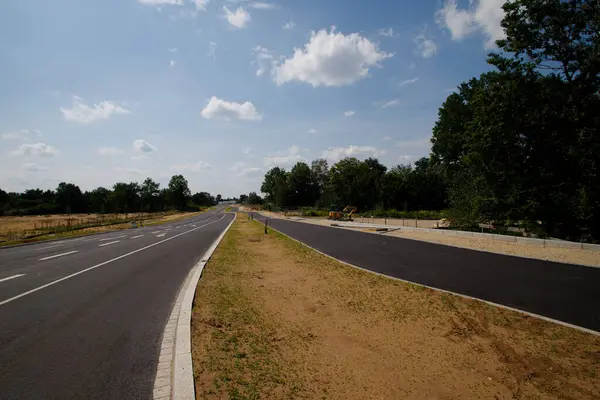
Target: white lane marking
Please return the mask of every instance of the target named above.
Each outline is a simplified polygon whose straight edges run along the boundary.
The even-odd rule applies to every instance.
[[[76,250],[68,252],[67,252],[50,256],[38,259],[41,261],[55,258],[72,254],[79,252]]]
[[[161,234],[156,235],[156,237],[163,237],[167,234],[163,233]]]
[[[196,225],[194,224],[190,225],[193,227],[196,227]]]
[[[145,236],[142,234],[143,235],[139,235],[131,237],[131,239],[134,239]]]
[[[38,251],[52,248],[57,247],[63,245],[61,244],[56,244],[54,245],[45,247],[37,249]]]
[[[158,231],[150,232],[153,234],[160,233],[161,231],[160,230]]]
[[[121,240],[117,240],[115,241],[101,244],[97,247],[101,247],[111,245],[117,243],[121,242],[119,241]]]
[[[24,274],[18,274],[16,275],[15,275],[8,277],[0,279],[0,282],[2,282],[17,278],[26,275]]]
[[[122,236],[112,237],[98,240],[101,241],[105,241],[117,239],[126,237],[126,235],[120,235]]]
[[[226,216],[220,217],[220,219],[190,230],[180,233],[176,235],[157,242],[133,251],[101,263],[85,269],[64,277],[48,283],[0,302],[0,306],[1,306],[36,292],[43,289],[74,277],[84,273],[129,256],[174,239],[192,232],[214,223],[218,222]]]

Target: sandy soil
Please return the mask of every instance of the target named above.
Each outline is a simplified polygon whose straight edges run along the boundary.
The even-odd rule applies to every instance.
[[[420,232],[412,230],[410,231],[401,229],[388,233],[383,233],[385,235],[418,240],[459,247],[502,254],[559,262],[597,267],[600,267],[600,252],[596,251],[544,247],[521,243],[513,243],[497,241],[484,238],[454,237],[427,231]],[[306,218],[298,221],[300,222],[313,224],[330,227],[332,222],[325,219]],[[265,215],[275,218],[283,218],[280,214],[269,212],[261,212]],[[345,229],[358,230],[352,228],[334,228],[337,229]],[[368,232],[373,232],[368,229],[359,229]]]
[[[348,267],[316,253],[276,233],[263,236],[261,226],[240,216],[208,264],[198,286],[192,320],[192,344],[197,398],[220,399],[226,398],[385,399],[596,399],[600,397],[600,337],[594,336],[477,302],[388,279]]]

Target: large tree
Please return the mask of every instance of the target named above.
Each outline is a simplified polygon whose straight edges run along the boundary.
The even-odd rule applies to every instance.
[[[149,177],[145,179],[140,188],[140,192],[142,209],[146,211],[153,211],[157,209],[158,198],[160,194],[160,184],[154,181],[152,178]]]
[[[77,213],[86,211],[86,204],[84,196],[79,187],[79,186],[70,183],[60,182],[56,190],[56,202],[62,212],[69,213],[73,212]]]
[[[319,196],[319,191],[317,186],[313,179],[311,168],[305,162],[298,162],[291,170],[287,178],[289,194],[292,204],[296,206],[314,206]]]
[[[172,205],[177,209],[182,210],[186,208],[187,203],[191,196],[191,193],[188,184],[187,180],[181,175],[174,175],[171,179],[169,183],[168,188],[169,198]]]

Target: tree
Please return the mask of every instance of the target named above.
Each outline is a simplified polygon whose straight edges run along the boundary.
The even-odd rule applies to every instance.
[[[319,196],[319,190],[313,179],[311,168],[305,162],[297,162],[288,175],[287,180],[290,202],[292,205],[299,206],[314,206]]]
[[[56,202],[62,212],[69,213],[73,212],[77,213],[86,211],[86,203],[83,194],[78,186],[71,183],[60,182],[56,190]]]
[[[86,192],[88,200],[88,204],[91,210],[95,212],[104,213],[108,211],[109,206],[110,194],[111,194],[110,190],[103,187],[98,187],[90,192]]]
[[[239,203],[243,204],[247,203],[248,197],[249,196],[245,194],[241,194],[239,197]]]
[[[222,196],[221,194],[217,194],[216,199],[217,204],[222,201]]]
[[[346,158],[341,160],[331,167],[329,179],[330,186],[335,196],[335,201],[344,205],[352,205],[356,206],[361,210],[374,209],[380,202],[382,197],[383,179],[386,171],[386,167],[379,163],[376,159],[370,158],[363,162],[355,158]]]
[[[171,203],[176,209],[180,210],[184,210],[191,195],[191,193],[189,189],[187,180],[181,175],[174,175],[171,179],[168,186],[169,199]]]
[[[250,205],[259,205],[263,204],[263,199],[255,192],[250,192],[248,196],[247,203]]]
[[[147,211],[152,211],[156,210],[157,206],[157,200],[160,193],[160,184],[154,181],[149,177],[144,180],[141,186],[140,191],[141,200],[142,208]]]
[[[288,205],[289,196],[288,178],[288,174],[283,168],[275,167],[266,172],[261,188],[261,192],[265,193],[267,201],[276,205],[281,206]]]
[[[194,194],[192,197],[192,202],[198,206],[203,206],[208,207],[212,206],[216,204],[216,200],[213,196],[206,192],[201,192]]]
[[[328,164],[326,160],[322,158],[312,161],[311,165],[311,169],[312,179],[315,185],[318,194],[318,198],[317,202],[319,207],[328,207],[331,202],[331,191],[328,185],[329,181],[329,168]]]

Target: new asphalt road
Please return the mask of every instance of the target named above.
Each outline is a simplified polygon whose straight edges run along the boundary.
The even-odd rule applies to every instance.
[[[279,219],[270,219],[272,227],[293,238],[336,258],[368,270],[417,283],[451,291],[519,309],[600,332],[600,268],[589,267],[494,254],[406,239],[320,226]],[[263,222],[265,217],[254,214],[256,219]]]
[[[145,399],[151,397],[164,327],[180,288],[190,270],[227,226],[234,216],[220,211],[209,212],[186,220],[160,225],[0,250],[0,399]]]

